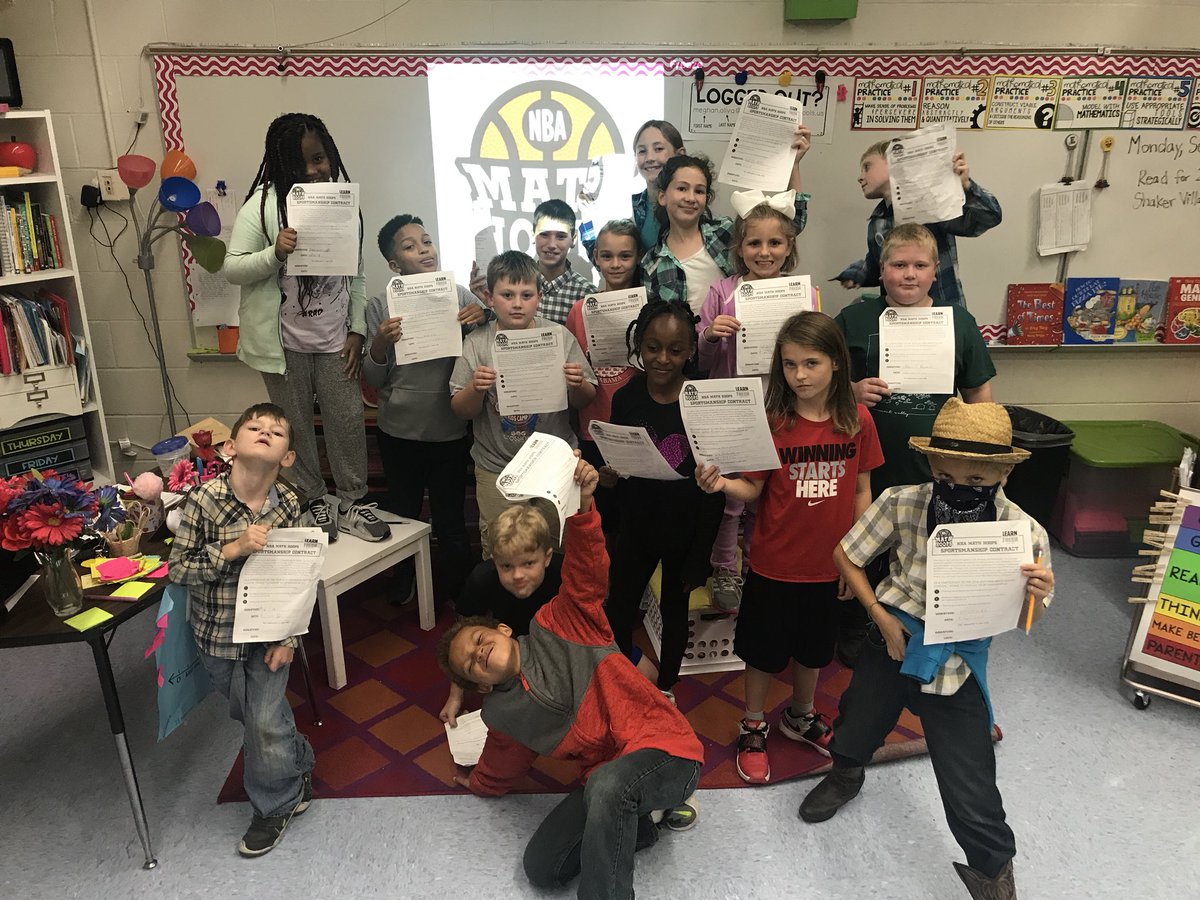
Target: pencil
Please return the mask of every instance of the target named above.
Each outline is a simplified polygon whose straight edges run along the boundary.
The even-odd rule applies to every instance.
[[[1024,629],[1026,634],[1030,634],[1033,621],[1034,608],[1035,598],[1031,590],[1028,595],[1026,614]],[[1039,549],[1035,555],[1035,565],[1041,565],[1042,559],[1042,553]]]

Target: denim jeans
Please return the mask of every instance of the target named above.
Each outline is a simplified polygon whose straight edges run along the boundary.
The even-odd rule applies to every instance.
[[[244,660],[224,659],[201,654],[216,689],[229,700],[230,717],[244,725],[244,786],[255,813],[264,817],[284,816],[299,802],[302,792],[302,776],[313,769],[315,762],[313,750],[305,737],[297,732],[292,711],[286,697],[289,667],[285,666],[272,673],[263,659],[268,645],[252,644],[247,647],[249,656]]]
[[[656,809],[666,809],[679,805],[693,793],[699,778],[700,764],[653,749],[640,749],[595,768],[584,787],[574,792],[553,809],[529,841],[524,856],[524,868],[531,882],[540,889],[565,885],[578,874],[580,878],[577,895],[580,900],[627,900],[633,896],[634,858],[639,818]]]
[[[905,705],[920,717],[948,825],[971,866],[992,878],[1015,856],[1015,838],[1007,823],[996,779],[995,755],[987,707],[974,676],[954,694],[946,696],[923,693],[918,682],[900,673],[900,663],[889,658],[881,633],[873,623],[869,626],[850,684],[841,699],[830,750],[836,767],[865,766],[895,725]]]

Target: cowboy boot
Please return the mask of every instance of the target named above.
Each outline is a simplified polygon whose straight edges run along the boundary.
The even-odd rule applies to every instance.
[[[1016,900],[1016,894],[1012,860],[1009,860],[1001,871],[993,878],[989,878],[970,866],[955,862],[953,866],[970,893],[972,900]]]

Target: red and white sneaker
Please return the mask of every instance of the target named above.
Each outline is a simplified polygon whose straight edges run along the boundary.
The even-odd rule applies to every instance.
[[[739,725],[738,750],[736,760],[736,765],[739,776],[749,784],[764,784],[770,781],[770,768],[766,745],[769,727],[765,721],[753,723],[742,720]]]
[[[831,756],[828,748],[833,736],[832,726],[824,715],[814,709],[809,714],[799,717],[792,716],[786,708],[781,715],[779,723],[779,730],[786,737],[794,741],[806,743],[825,756]]]

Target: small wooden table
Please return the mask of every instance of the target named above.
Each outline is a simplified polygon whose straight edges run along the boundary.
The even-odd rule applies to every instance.
[[[378,542],[368,542],[345,533],[339,534],[337,541],[329,545],[317,589],[317,603],[321,616],[328,680],[331,687],[341,689],[347,682],[338,600],[342,593],[410,557],[415,557],[417,597],[420,625],[423,630],[431,630],[435,622],[435,616],[430,557],[430,525],[419,521],[406,520],[389,526],[392,533],[390,539]]]
[[[51,611],[43,592],[43,579],[34,584],[9,614],[0,618],[0,649],[41,645],[86,642],[91,648],[104,701],[137,831],[145,856],[143,868],[148,870],[158,866],[153,852],[144,807],[125,733],[125,724],[108,651],[109,635],[119,626],[148,608],[157,607],[167,582],[163,579],[149,580],[155,586],[133,602],[84,599],[84,608],[99,607],[113,616],[84,632],[69,627]],[[155,542],[144,548],[146,552],[167,556],[170,548]],[[116,586],[106,586],[90,589],[87,593],[110,593]]]

